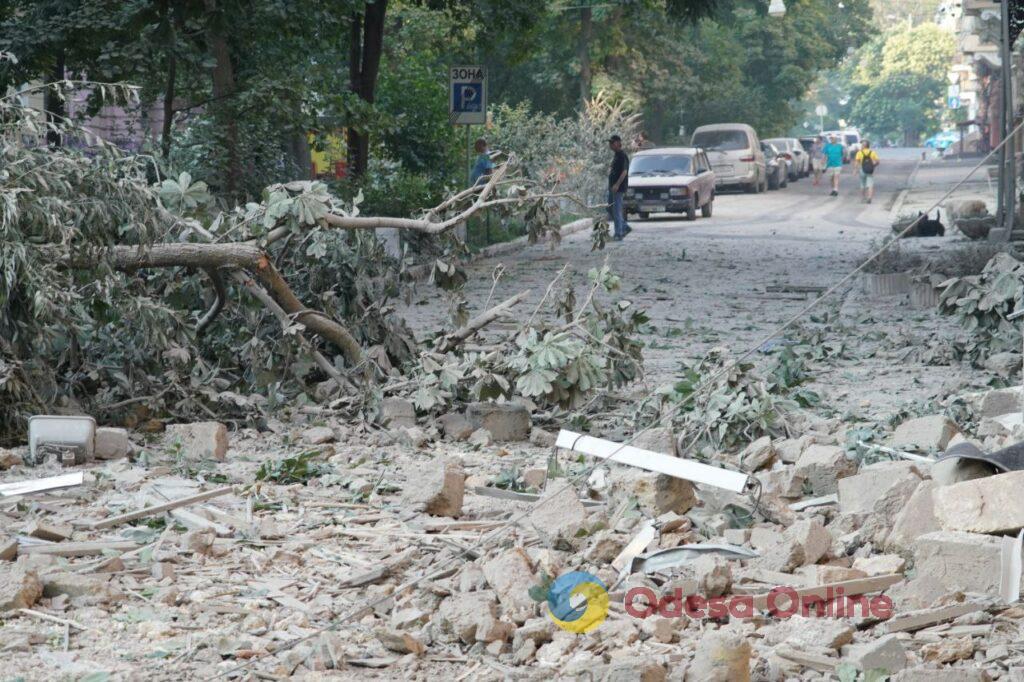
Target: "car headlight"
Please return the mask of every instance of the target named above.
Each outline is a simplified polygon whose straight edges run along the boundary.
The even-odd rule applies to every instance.
[[[684,196],[688,195],[689,191],[688,187],[671,187],[669,191],[670,196]]]

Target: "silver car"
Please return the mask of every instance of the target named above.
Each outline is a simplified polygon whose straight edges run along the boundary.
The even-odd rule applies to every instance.
[[[750,125],[738,123],[728,123],[700,126],[694,131],[691,142],[691,146],[704,149],[715,173],[717,188],[739,186],[752,193],[765,191],[768,184],[765,159],[757,133]]]
[[[795,181],[810,174],[810,157],[804,149],[800,142],[797,138],[774,138],[765,140],[780,150],[787,159],[789,163],[788,180]]]

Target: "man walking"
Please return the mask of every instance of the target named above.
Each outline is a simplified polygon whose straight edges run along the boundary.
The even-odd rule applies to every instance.
[[[831,179],[831,196],[838,196],[838,190],[840,178],[842,170],[844,151],[843,146],[837,143],[837,139],[835,135],[829,136],[829,143],[824,146],[823,151],[826,163],[826,176]]]
[[[608,212],[614,226],[613,240],[621,241],[631,229],[626,222],[623,210],[624,193],[628,187],[628,172],[629,160],[626,154],[622,149],[622,141],[620,135],[613,135],[609,140],[609,147],[614,152],[608,178]]]
[[[858,152],[855,158],[855,165],[859,172],[860,185],[862,196],[862,201],[869,204],[873,201],[873,174],[880,163],[880,160],[876,152],[871,148],[869,140],[865,139],[861,143],[861,148]]]

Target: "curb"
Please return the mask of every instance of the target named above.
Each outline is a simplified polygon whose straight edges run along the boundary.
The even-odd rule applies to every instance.
[[[890,223],[894,222],[899,216],[902,208],[906,201],[906,197],[912,189],[914,189],[913,185],[919,170],[923,162],[923,159],[919,159],[907,180],[907,187],[900,192],[890,211]]]

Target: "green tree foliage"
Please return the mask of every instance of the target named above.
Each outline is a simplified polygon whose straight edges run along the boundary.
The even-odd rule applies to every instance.
[[[908,144],[916,144],[921,133],[935,128],[939,120],[939,105],[935,103],[944,94],[945,81],[907,73],[895,73],[885,77],[862,92],[857,98],[851,113],[851,120],[863,129],[876,136],[889,137],[902,134]]]

